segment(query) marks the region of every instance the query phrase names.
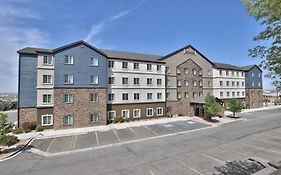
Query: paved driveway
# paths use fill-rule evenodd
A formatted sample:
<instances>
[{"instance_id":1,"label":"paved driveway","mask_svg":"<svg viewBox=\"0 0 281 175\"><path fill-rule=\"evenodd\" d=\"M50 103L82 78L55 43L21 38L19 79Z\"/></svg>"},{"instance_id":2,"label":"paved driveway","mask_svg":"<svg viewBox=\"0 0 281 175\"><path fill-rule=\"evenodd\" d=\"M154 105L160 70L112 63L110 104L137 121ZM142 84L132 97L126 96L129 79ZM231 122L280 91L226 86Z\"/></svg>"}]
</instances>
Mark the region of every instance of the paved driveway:
<instances>
[{"instance_id":1,"label":"paved driveway","mask_svg":"<svg viewBox=\"0 0 281 175\"><path fill-rule=\"evenodd\" d=\"M162 124L148 125L141 126L137 127L132 127L121 129L113 129L105 131L90 132L86 134L67 136L61 137L57 137L45 139L37 139L32 142L32 147L41 151L49 153L55 153L71 151L94 147L104 146L119 143L125 143L131 141L135 141L141 139L150 138L175 133L197 129L209 126L207 125L190 121L177 121L175 122L171 122Z\"/></svg>"}]
</instances>

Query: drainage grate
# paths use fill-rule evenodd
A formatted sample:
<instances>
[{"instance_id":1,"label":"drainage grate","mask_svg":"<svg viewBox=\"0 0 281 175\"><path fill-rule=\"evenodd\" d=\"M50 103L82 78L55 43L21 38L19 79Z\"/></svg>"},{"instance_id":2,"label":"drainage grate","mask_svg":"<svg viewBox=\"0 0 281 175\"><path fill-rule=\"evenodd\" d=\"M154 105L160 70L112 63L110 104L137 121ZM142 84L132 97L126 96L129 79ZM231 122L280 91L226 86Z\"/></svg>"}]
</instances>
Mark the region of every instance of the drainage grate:
<instances>
[{"instance_id":1,"label":"drainage grate","mask_svg":"<svg viewBox=\"0 0 281 175\"><path fill-rule=\"evenodd\" d=\"M216 167L214 168L220 173L216 173L213 175L250 175L255 173L265 168L265 166L259 162L253 159L246 159L248 160L241 161L237 161L227 162L224 166Z\"/></svg>"}]
</instances>

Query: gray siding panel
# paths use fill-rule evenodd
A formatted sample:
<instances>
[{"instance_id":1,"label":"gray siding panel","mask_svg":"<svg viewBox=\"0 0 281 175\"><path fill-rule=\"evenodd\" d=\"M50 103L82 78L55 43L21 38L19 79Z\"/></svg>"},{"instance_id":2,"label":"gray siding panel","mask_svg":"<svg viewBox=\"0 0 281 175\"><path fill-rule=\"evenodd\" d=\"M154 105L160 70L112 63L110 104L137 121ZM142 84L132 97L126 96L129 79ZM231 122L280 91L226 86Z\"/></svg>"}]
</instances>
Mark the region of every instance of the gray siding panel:
<instances>
[{"instance_id":1,"label":"gray siding panel","mask_svg":"<svg viewBox=\"0 0 281 175\"><path fill-rule=\"evenodd\" d=\"M246 88L257 88L262 88L262 72L256 67L254 67L254 68L250 70L245 73L246 75L245 80ZM259 81L261 84L261 86L259 87L258 86ZM254 77L252 77L252 73L254 73ZM261 76L259 77L258 75L260 72ZM254 82L254 86L252 86L252 82Z\"/></svg>"},{"instance_id":2,"label":"gray siding panel","mask_svg":"<svg viewBox=\"0 0 281 175\"><path fill-rule=\"evenodd\" d=\"M19 60L20 58L20 64L19 75L20 73L19 80L19 106L22 107L36 107L37 103L37 92L36 88L37 82L37 57L38 56L34 55L21 54Z\"/></svg>"},{"instance_id":3,"label":"gray siding panel","mask_svg":"<svg viewBox=\"0 0 281 175\"><path fill-rule=\"evenodd\" d=\"M55 77L54 86L57 87L94 87L92 88L106 87L107 83L107 58L90 48L86 46L81 44L75 47L69 48L71 49L64 50L54 55L55 59ZM64 75L66 74L73 74L74 76L74 84L70 85L68 85L64 84ZM65 55L70 55L74 56L74 64L72 65L65 65L64 63ZM99 77L99 84L97 85L91 85L90 82L90 76L92 76L93 75L98 75ZM97 57L99 60L99 65L98 67L90 66L90 61L91 57Z\"/></svg>"}]
</instances>

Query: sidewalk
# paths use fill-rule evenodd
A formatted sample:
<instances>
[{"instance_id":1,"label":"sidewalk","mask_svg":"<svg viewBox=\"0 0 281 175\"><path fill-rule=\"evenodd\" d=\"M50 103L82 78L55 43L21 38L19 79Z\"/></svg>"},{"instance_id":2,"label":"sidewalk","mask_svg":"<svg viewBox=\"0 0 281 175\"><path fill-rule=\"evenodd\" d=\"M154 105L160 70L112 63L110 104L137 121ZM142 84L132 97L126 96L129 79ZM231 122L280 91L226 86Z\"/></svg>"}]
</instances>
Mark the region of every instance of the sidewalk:
<instances>
[{"instance_id":1,"label":"sidewalk","mask_svg":"<svg viewBox=\"0 0 281 175\"><path fill-rule=\"evenodd\" d=\"M276 105L278 106L271 106L259 108L249 109L243 109L243 111L239 113L236 114L238 115L242 113L245 113L259 111L268 110L281 108L281 105ZM232 115L232 112L230 111L225 111L225 116Z\"/></svg>"}]
</instances>

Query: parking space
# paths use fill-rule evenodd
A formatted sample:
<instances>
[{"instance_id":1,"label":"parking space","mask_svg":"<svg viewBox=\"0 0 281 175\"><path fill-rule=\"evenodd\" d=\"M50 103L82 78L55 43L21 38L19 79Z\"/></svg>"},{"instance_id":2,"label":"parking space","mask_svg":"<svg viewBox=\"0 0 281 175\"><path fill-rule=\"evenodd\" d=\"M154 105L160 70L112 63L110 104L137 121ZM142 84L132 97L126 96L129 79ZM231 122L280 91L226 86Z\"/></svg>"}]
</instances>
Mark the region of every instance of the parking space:
<instances>
[{"instance_id":1,"label":"parking space","mask_svg":"<svg viewBox=\"0 0 281 175\"><path fill-rule=\"evenodd\" d=\"M42 151L50 153L54 153L63 152L82 149L87 148L108 145L118 143L145 138L154 137L174 133L182 132L204 127L208 126L206 125L194 122L187 120L189 121L182 121L170 122L161 124L147 125L136 127L131 127L119 129L112 129L105 131L99 131L91 132L84 134L69 136L58 137L45 139L40 139L36 140L32 143L33 147Z\"/></svg>"}]
</instances>

